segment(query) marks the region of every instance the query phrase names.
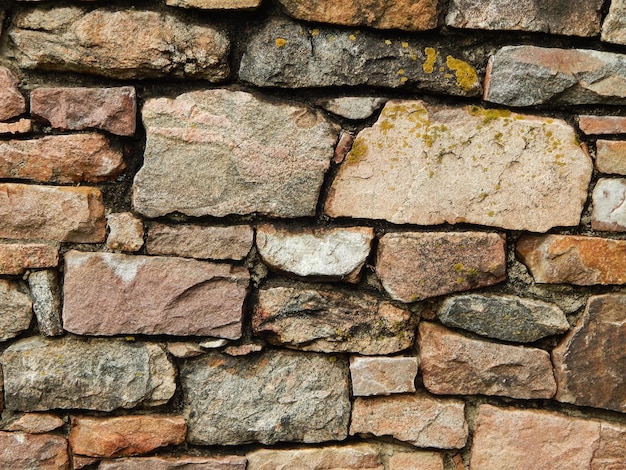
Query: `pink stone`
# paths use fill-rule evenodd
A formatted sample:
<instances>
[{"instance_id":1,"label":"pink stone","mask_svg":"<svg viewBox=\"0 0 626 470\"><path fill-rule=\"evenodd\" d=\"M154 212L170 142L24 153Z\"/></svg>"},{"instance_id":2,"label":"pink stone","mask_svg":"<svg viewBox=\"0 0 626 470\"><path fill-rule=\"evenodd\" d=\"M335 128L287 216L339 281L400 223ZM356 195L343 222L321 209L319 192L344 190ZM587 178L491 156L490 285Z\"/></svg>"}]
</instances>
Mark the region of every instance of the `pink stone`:
<instances>
[{"instance_id":1,"label":"pink stone","mask_svg":"<svg viewBox=\"0 0 626 470\"><path fill-rule=\"evenodd\" d=\"M247 454L248 462L247 470L291 469L298 470L320 470L324 469L349 470L384 470L377 447L367 443L338 446L326 446L315 448L303 448L283 450L279 449L260 449Z\"/></svg>"},{"instance_id":2,"label":"pink stone","mask_svg":"<svg viewBox=\"0 0 626 470\"><path fill-rule=\"evenodd\" d=\"M106 243L108 249L130 252L134 252L140 250L143 245L144 241L143 237L144 231L142 220L136 217L131 212L125 212L121 213L113 213L106 216L109 233Z\"/></svg>"},{"instance_id":3,"label":"pink stone","mask_svg":"<svg viewBox=\"0 0 626 470\"><path fill-rule=\"evenodd\" d=\"M7 275L18 275L22 274L29 269L46 268L58 266L59 256L59 249L56 245L45 243L0 243L0 274Z\"/></svg>"},{"instance_id":4,"label":"pink stone","mask_svg":"<svg viewBox=\"0 0 626 470\"><path fill-rule=\"evenodd\" d=\"M620 116L604 116L582 115L579 118L579 127L582 132L587 135L610 134L615 134L626 133L626 117Z\"/></svg>"},{"instance_id":5,"label":"pink stone","mask_svg":"<svg viewBox=\"0 0 626 470\"><path fill-rule=\"evenodd\" d=\"M350 372L353 392L353 396L388 395L398 393L415 392L415 381L418 365L417 357L368 357L352 356L350 360Z\"/></svg>"},{"instance_id":6,"label":"pink stone","mask_svg":"<svg viewBox=\"0 0 626 470\"><path fill-rule=\"evenodd\" d=\"M25 112L26 110L26 101L18 89L19 77L12 71L4 67L0 67L0 121L8 120ZM4 15L0 15L1 20Z\"/></svg>"},{"instance_id":7,"label":"pink stone","mask_svg":"<svg viewBox=\"0 0 626 470\"><path fill-rule=\"evenodd\" d=\"M418 451L416 452L397 452L392 455L389 460L389 470L444 470L444 461L442 453L423 451Z\"/></svg>"},{"instance_id":8,"label":"pink stone","mask_svg":"<svg viewBox=\"0 0 626 470\"><path fill-rule=\"evenodd\" d=\"M16 432L0 432L0 469L27 469L48 470L69 470L70 466L66 440L61 436L49 434L28 434Z\"/></svg>"}]
</instances>

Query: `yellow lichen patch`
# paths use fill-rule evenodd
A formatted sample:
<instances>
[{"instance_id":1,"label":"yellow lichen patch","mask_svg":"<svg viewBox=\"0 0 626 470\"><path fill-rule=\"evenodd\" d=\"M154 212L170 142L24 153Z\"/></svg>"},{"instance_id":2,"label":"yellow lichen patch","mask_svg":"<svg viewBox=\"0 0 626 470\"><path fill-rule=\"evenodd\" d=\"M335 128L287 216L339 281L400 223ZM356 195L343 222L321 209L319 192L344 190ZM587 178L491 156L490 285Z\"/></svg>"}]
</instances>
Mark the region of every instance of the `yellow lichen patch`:
<instances>
[{"instance_id":1,"label":"yellow lichen patch","mask_svg":"<svg viewBox=\"0 0 626 470\"><path fill-rule=\"evenodd\" d=\"M401 83L404 83L408 81L408 78L406 77L401 77L400 80Z\"/></svg>"},{"instance_id":2,"label":"yellow lichen patch","mask_svg":"<svg viewBox=\"0 0 626 470\"><path fill-rule=\"evenodd\" d=\"M350 164L357 163L366 153L368 149L367 145L363 139L357 138L354 142L352 147L350 151L346 156L345 161Z\"/></svg>"},{"instance_id":3,"label":"yellow lichen patch","mask_svg":"<svg viewBox=\"0 0 626 470\"><path fill-rule=\"evenodd\" d=\"M389 120L385 119L380 123L380 127L384 134L385 133L386 134L388 130L393 128L394 126Z\"/></svg>"},{"instance_id":4,"label":"yellow lichen patch","mask_svg":"<svg viewBox=\"0 0 626 470\"><path fill-rule=\"evenodd\" d=\"M426 55L426 60L422 67L424 72L429 74L433 73L436 60L438 54L436 50L430 47L426 47L424 51Z\"/></svg>"},{"instance_id":5,"label":"yellow lichen patch","mask_svg":"<svg viewBox=\"0 0 626 470\"><path fill-rule=\"evenodd\" d=\"M473 88L479 80L475 69L469 64L450 55L446 56L446 63L449 69L455 72L457 84L461 89L467 91Z\"/></svg>"},{"instance_id":6,"label":"yellow lichen patch","mask_svg":"<svg viewBox=\"0 0 626 470\"><path fill-rule=\"evenodd\" d=\"M283 38L279 37L280 38L276 38L275 43L277 47L281 48L285 46L287 42L287 40Z\"/></svg>"},{"instance_id":7,"label":"yellow lichen patch","mask_svg":"<svg viewBox=\"0 0 626 470\"><path fill-rule=\"evenodd\" d=\"M399 69L396 73L399 75L404 75L405 73L404 69Z\"/></svg>"},{"instance_id":8,"label":"yellow lichen patch","mask_svg":"<svg viewBox=\"0 0 626 470\"><path fill-rule=\"evenodd\" d=\"M391 40L387 39L385 39L384 42L386 45L390 45L392 44Z\"/></svg>"},{"instance_id":9,"label":"yellow lichen patch","mask_svg":"<svg viewBox=\"0 0 626 470\"><path fill-rule=\"evenodd\" d=\"M328 41L330 42L334 42L335 38L335 37L336 36L332 35L328 37Z\"/></svg>"},{"instance_id":10,"label":"yellow lichen patch","mask_svg":"<svg viewBox=\"0 0 626 470\"><path fill-rule=\"evenodd\" d=\"M356 39L356 35L352 34L351 34L348 36L351 41L356 41L357 37Z\"/></svg>"},{"instance_id":11,"label":"yellow lichen patch","mask_svg":"<svg viewBox=\"0 0 626 470\"><path fill-rule=\"evenodd\" d=\"M487 109L477 106L472 105L467 108L469 114L473 116L482 116L483 118L482 124L486 124L497 119L505 118L509 118L512 114L510 110L504 109Z\"/></svg>"},{"instance_id":12,"label":"yellow lichen patch","mask_svg":"<svg viewBox=\"0 0 626 470\"><path fill-rule=\"evenodd\" d=\"M319 35L320 32L319 29L313 29L309 31L312 36L316 36Z\"/></svg>"},{"instance_id":13,"label":"yellow lichen patch","mask_svg":"<svg viewBox=\"0 0 626 470\"><path fill-rule=\"evenodd\" d=\"M403 48L408 48L409 46L408 42L401 42L402 49Z\"/></svg>"}]
</instances>

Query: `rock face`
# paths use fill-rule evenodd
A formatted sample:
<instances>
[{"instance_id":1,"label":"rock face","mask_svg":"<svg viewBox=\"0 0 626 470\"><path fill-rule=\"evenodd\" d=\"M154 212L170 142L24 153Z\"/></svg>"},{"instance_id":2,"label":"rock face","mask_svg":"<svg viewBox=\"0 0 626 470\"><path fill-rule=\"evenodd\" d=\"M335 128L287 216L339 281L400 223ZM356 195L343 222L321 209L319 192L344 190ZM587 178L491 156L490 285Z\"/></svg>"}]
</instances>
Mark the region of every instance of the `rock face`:
<instances>
[{"instance_id":1,"label":"rock face","mask_svg":"<svg viewBox=\"0 0 626 470\"><path fill-rule=\"evenodd\" d=\"M460 233L404 232L386 234L381 238L378 249L376 271L385 289L392 298L404 302L414 302L425 298L495 284L506 279L506 243L503 237L495 233L467 232Z\"/></svg>"},{"instance_id":2,"label":"rock face","mask_svg":"<svg viewBox=\"0 0 626 470\"><path fill-rule=\"evenodd\" d=\"M141 249L144 243L144 229L142 220L136 217L131 212L123 212L119 213L112 213L106 216L107 224L109 232L106 242L107 249L129 252L135 252Z\"/></svg>"},{"instance_id":3,"label":"rock face","mask_svg":"<svg viewBox=\"0 0 626 470\"><path fill-rule=\"evenodd\" d=\"M342 359L313 354L307 354L284 351L269 351L262 354L233 358L215 353L185 362L181 368L181 379L188 426L187 442L200 445L232 445L258 441L264 444L271 444L281 441L306 442L310 443L331 440L341 440L346 439L350 409L348 378L348 364Z\"/></svg>"},{"instance_id":4,"label":"rock face","mask_svg":"<svg viewBox=\"0 0 626 470\"><path fill-rule=\"evenodd\" d=\"M284 450L262 449L247 454L248 462L247 470L290 469L308 470L331 469L354 470L384 470L384 465L382 465L378 450L375 446L368 444L357 444L344 446L330 446L307 449Z\"/></svg>"},{"instance_id":5,"label":"rock face","mask_svg":"<svg viewBox=\"0 0 626 470\"><path fill-rule=\"evenodd\" d=\"M14 432L4 432L0 431L0 468L13 469L26 469L35 468L39 470L70 470L70 465L66 439L58 435L42 434L37 435Z\"/></svg>"},{"instance_id":6,"label":"rock face","mask_svg":"<svg viewBox=\"0 0 626 470\"><path fill-rule=\"evenodd\" d=\"M32 303L28 294L24 293L25 289L20 286L17 282L0 279L0 343L18 335L29 328L32 317Z\"/></svg>"},{"instance_id":7,"label":"rock face","mask_svg":"<svg viewBox=\"0 0 626 470\"><path fill-rule=\"evenodd\" d=\"M415 379L417 374L418 362L417 357L364 357L352 356L350 360L350 371L353 395L358 396L387 395L399 393L415 392Z\"/></svg>"},{"instance_id":8,"label":"rock face","mask_svg":"<svg viewBox=\"0 0 626 470\"><path fill-rule=\"evenodd\" d=\"M246 458L237 456L212 457L184 456L174 457L148 457L126 458L102 461L98 467L99 470L143 470L147 469L154 470L240 470L246 470Z\"/></svg>"},{"instance_id":9,"label":"rock face","mask_svg":"<svg viewBox=\"0 0 626 470\"><path fill-rule=\"evenodd\" d=\"M26 103L25 99L18 89L19 77L9 69L5 67L0 67L0 122L18 116L26 111ZM4 14L0 12L0 21L4 18Z\"/></svg>"},{"instance_id":10,"label":"rock face","mask_svg":"<svg viewBox=\"0 0 626 470\"><path fill-rule=\"evenodd\" d=\"M63 330L61 320L61 299L57 271L55 270L42 270L29 273L28 282L33 302L33 308L41 334L45 336L58 336L63 334Z\"/></svg>"},{"instance_id":11,"label":"rock face","mask_svg":"<svg viewBox=\"0 0 626 470\"><path fill-rule=\"evenodd\" d=\"M533 106L543 104L569 104L573 105L592 104L626 104L626 55L592 50L544 48L524 45L503 47L490 59L487 71L484 99L491 102L511 106Z\"/></svg>"},{"instance_id":12,"label":"rock face","mask_svg":"<svg viewBox=\"0 0 626 470\"><path fill-rule=\"evenodd\" d=\"M357 282L360 276L360 272L369 254L374 232L372 228L364 227L336 228L332 229L322 228L314 229L290 230L268 225L263 225L257 228L256 243L263 261L272 268L300 276L327 277L342 279L352 282Z\"/></svg>"},{"instance_id":13,"label":"rock face","mask_svg":"<svg viewBox=\"0 0 626 470\"><path fill-rule=\"evenodd\" d=\"M609 179L603 178L598 180L592 194L593 206L593 211L591 216L592 229L600 231L617 231L621 232L626 231L626 179Z\"/></svg>"},{"instance_id":14,"label":"rock face","mask_svg":"<svg viewBox=\"0 0 626 470\"><path fill-rule=\"evenodd\" d=\"M447 326L461 328L481 335L506 341L519 342L533 342L547 336L563 333L569 329L569 324L562 310L555 305L540 301L512 296L489 296L477 294L470 294L452 297L444 301L438 313L439 320Z\"/></svg>"},{"instance_id":15,"label":"rock face","mask_svg":"<svg viewBox=\"0 0 626 470\"><path fill-rule=\"evenodd\" d=\"M23 274L27 269L45 268L57 266L59 258L59 251L58 247L52 244L42 243L0 243L0 274L5 275L18 275Z\"/></svg>"},{"instance_id":16,"label":"rock face","mask_svg":"<svg viewBox=\"0 0 626 470\"><path fill-rule=\"evenodd\" d=\"M454 44L409 38L393 41L375 33L334 29L308 29L305 25L281 19L270 21L251 37L241 61L239 79L264 87L276 87L297 88L364 85L368 86L417 89L463 96L476 96L481 94L481 86L475 66L483 61L475 57L481 53L476 51L470 63L468 57L453 57ZM403 0L393 5L410 3L417 7L425 2L408 2ZM311 6L330 3L330 1L306 3ZM405 18L411 18L403 12Z\"/></svg>"},{"instance_id":17,"label":"rock face","mask_svg":"<svg viewBox=\"0 0 626 470\"><path fill-rule=\"evenodd\" d=\"M203 79L213 82L224 81L229 75L228 57L230 45L225 32L208 25L179 20L174 14L153 11L96 9L88 10L77 7L58 7L47 9L31 9L20 12L15 16L13 26L9 33L15 49L19 66L28 69L68 71L88 73L121 79L173 76Z\"/></svg>"},{"instance_id":18,"label":"rock face","mask_svg":"<svg viewBox=\"0 0 626 470\"><path fill-rule=\"evenodd\" d=\"M11 431L26 432L30 434L37 434L46 433L58 429L66 424L64 420L52 413L24 413L5 427L6 430Z\"/></svg>"},{"instance_id":19,"label":"rock face","mask_svg":"<svg viewBox=\"0 0 626 470\"><path fill-rule=\"evenodd\" d=\"M353 120L361 120L369 117L387 101L385 98L365 97L353 97L349 96L319 101L319 105L327 111L340 116Z\"/></svg>"},{"instance_id":20,"label":"rock face","mask_svg":"<svg viewBox=\"0 0 626 470\"><path fill-rule=\"evenodd\" d=\"M517 254L530 271L535 281L541 283L566 283L578 285L617 284L626 284L626 241L582 236L554 235L524 235L519 239L516 249Z\"/></svg>"},{"instance_id":21,"label":"rock face","mask_svg":"<svg viewBox=\"0 0 626 470\"><path fill-rule=\"evenodd\" d=\"M176 388L174 368L161 348L155 344L117 340L104 340L94 339L87 341L68 337L52 340L39 337L31 337L15 343L5 350L1 357L4 380L5 406L7 410L36 411L55 409L85 409L109 411L119 408L131 408L140 404L147 406L156 406L166 403L172 396Z\"/></svg>"},{"instance_id":22,"label":"rock face","mask_svg":"<svg viewBox=\"0 0 626 470\"><path fill-rule=\"evenodd\" d=\"M133 256L109 253L86 253L71 250L65 256L65 264L63 322L65 330L78 334L100 335L133 334L207 335L235 339L241 337L242 308L249 279L248 271L242 268L187 259L164 257Z\"/></svg>"},{"instance_id":23,"label":"rock face","mask_svg":"<svg viewBox=\"0 0 626 470\"><path fill-rule=\"evenodd\" d=\"M601 38L604 41L616 44L626 45L626 1L622 0L612 0L610 6L609 11L602 25L602 33Z\"/></svg>"},{"instance_id":24,"label":"rock face","mask_svg":"<svg viewBox=\"0 0 626 470\"><path fill-rule=\"evenodd\" d=\"M615 134L626 133L626 117L622 116L605 116L581 115L579 118L579 127L582 132L587 135L602 134Z\"/></svg>"},{"instance_id":25,"label":"rock face","mask_svg":"<svg viewBox=\"0 0 626 470\"><path fill-rule=\"evenodd\" d=\"M596 166L598 170L603 173L626 175L626 141L596 140Z\"/></svg>"},{"instance_id":26,"label":"rock face","mask_svg":"<svg viewBox=\"0 0 626 470\"><path fill-rule=\"evenodd\" d=\"M178 211L193 216L261 213L281 217L313 216L325 172L329 166L339 130L323 118L322 114L305 107L282 103L271 103L248 93L220 89L186 93L174 99L162 98L147 100L142 113L147 135L144 164L136 176L133 189L133 203L136 210L148 217L156 217ZM194 166L194 172L188 172L190 161Z\"/></svg>"},{"instance_id":27,"label":"rock face","mask_svg":"<svg viewBox=\"0 0 626 470\"><path fill-rule=\"evenodd\" d=\"M403 350L411 347L414 337L414 331L418 318L408 310L399 308L390 303L365 294L356 295L352 292L335 289L317 289L306 286L295 288L277 287L262 289L259 293L259 299L253 315L252 324L254 332L264 334L269 342L297 349L324 352L354 352L367 355L386 354Z\"/></svg>"},{"instance_id":28,"label":"rock face","mask_svg":"<svg viewBox=\"0 0 626 470\"><path fill-rule=\"evenodd\" d=\"M579 323L552 352L558 386L557 400L578 405L609 409L626 413L626 295L618 294L605 294L607 295L592 296L589 300L583 317Z\"/></svg>"}]
</instances>

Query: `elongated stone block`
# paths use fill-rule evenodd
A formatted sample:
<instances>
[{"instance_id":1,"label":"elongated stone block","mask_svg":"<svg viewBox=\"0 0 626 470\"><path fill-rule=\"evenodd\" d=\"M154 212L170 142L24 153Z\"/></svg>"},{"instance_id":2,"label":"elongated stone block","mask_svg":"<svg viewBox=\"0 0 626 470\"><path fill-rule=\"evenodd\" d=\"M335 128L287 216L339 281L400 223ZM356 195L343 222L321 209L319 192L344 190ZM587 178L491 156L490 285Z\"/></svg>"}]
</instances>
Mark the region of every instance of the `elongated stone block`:
<instances>
[{"instance_id":1,"label":"elongated stone block","mask_svg":"<svg viewBox=\"0 0 626 470\"><path fill-rule=\"evenodd\" d=\"M48 268L58 266L59 256L59 248L55 244L45 243L0 243L0 274L7 275L18 275L23 274L27 269Z\"/></svg>"},{"instance_id":2,"label":"elongated stone block","mask_svg":"<svg viewBox=\"0 0 626 470\"><path fill-rule=\"evenodd\" d=\"M379 450L375 446L365 443L353 444L355 445L337 446L327 446L315 448L307 448L283 450L265 449L257 450L247 454L248 462L247 470L264 470L272 468L308 470L325 469L360 470L384 470L379 454Z\"/></svg>"}]
</instances>

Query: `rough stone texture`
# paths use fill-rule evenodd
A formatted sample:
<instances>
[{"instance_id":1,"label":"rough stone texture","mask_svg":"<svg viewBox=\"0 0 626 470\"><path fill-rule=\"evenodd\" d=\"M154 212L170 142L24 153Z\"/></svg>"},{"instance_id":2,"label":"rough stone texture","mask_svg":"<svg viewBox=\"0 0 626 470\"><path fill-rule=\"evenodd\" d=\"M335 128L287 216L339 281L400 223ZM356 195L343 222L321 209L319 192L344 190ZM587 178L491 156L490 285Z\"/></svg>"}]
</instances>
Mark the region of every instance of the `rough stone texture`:
<instances>
[{"instance_id":1,"label":"rough stone texture","mask_svg":"<svg viewBox=\"0 0 626 470\"><path fill-rule=\"evenodd\" d=\"M380 240L377 257L376 271L385 289L393 299L405 302L413 302L426 298L469 289L496 284L506 279L506 242L503 236L495 233L469 232L445 233L423 232L386 233Z\"/></svg>"},{"instance_id":2,"label":"rough stone texture","mask_svg":"<svg viewBox=\"0 0 626 470\"><path fill-rule=\"evenodd\" d=\"M30 269L54 267L58 265L59 257L59 251L58 246L45 243L0 243L0 274L5 275L19 275Z\"/></svg>"},{"instance_id":3,"label":"rough stone texture","mask_svg":"<svg viewBox=\"0 0 626 470\"><path fill-rule=\"evenodd\" d=\"M79 470L87 467L87 466L96 464L99 462L99 458L88 457L76 455L72 455L72 462L74 470ZM89 1L91 0L84 0Z\"/></svg>"},{"instance_id":4,"label":"rough stone texture","mask_svg":"<svg viewBox=\"0 0 626 470\"><path fill-rule=\"evenodd\" d=\"M592 171L592 159L580 148L573 128L563 121L511 113L507 110L493 110L476 107L451 107L428 105L421 101L389 100L385 106L377 122L359 133L331 188L324 211L332 217L352 217L387 220L394 223L428 225L464 222L520 230L543 232L554 226L578 225Z\"/></svg>"},{"instance_id":5,"label":"rough stone texture","mask_svg":"<svg viewBox=\"0 0 626 470\"><path fill-rule=\"evenodd\" d=\"M11 469L63 470L69 470L70 466L66 440L62 437L57 435L41 434L32 434L12 432L0 432L0 468Z\"/></svg>"},{"instance_id":6,"label":"rough stone texture","mask_svg":"<svg viewBox=\"0 0 626 470\"><path fill-rule=\"evenodd\" d=\"M31 132L33 127L33 123L31 119L21 118L17 122L7 123L0 123L0 135L5 134L23 134Z\"/></svg>"},{"instance_id":7,"label":"rough stone texture","mask_svg":"<svg viewBox=\"0 0 626 470\"><path fill-rule=\"evenodd\" d=\"M327 352L352 352L369 355L388 354L409 348L413 344L415 326L418 320L417 315L371 296L333 288L302 285L298 287L271 287L260 290L258 302L253 313L252 324L254 332L263 334L270 343L303 350Z\"/></svg>"},{"instance_id":8,"label":"rough stone texture","mask_svg":"<svg viewBox=\"0 0 626 470\"><path fill-rule=\"evenodd\" d=\"M418 364L417 357L364 357L352 356L350 360L350 372L353 396L389 395L399 393L415 392L415 379L417 374Z\"/></svg>"},{"instance_id":9,"label":"rough stone texture","mask_svg":"<svg viewBox=\"0 0 626 470\"><path fill-rule=\"evenodd\" d=\"M442 454L434 452L421 451L419 452L402 452L396 453L389 458L389 470L444 470L444 462Z\"/></svg>"},{"instance_id":10,"label":"rough stone texture","mask_svg":"<svg viewBox=\"0 0 626 470\"><path fill-rule=\"evenodd\" d=\"M153 415L137 415L135 416L99 417L78 416L72 418L69 436L69 444L74 454L96 457L116 457L147 453L160 447L180 444L185 441L186 428L185 419L181 416Z\"/></svg>"},{"instance_id":11,"label":"rough stone texture","mask_svg":"<svg viewBox=\"0 0 626 470\"><path fill-rule=\"evenodd\" d=\"M392 40L368 31L359 32L342 29L308 29L305 25L282 19L274 19L269 21L250 38L239 68L239 79L263 87L297 88L363 85L367 86L416 89L462 96L479 96L482 90L476 67L485 59L480 51L471 51L471 45L462 51L463 56L453 57L459 51L458 44L424 39L417 40L409 37L399 40Z\"/></svg>"},{"instance_id":12,"label":"rough stone texture","mask_svg":"<svg viewBox=\"0 0 626 470\"><path fill-rule=\"evenodd\" d=\"M569 324L562 310L555 305L537 300L504 295L497 296L491 295L468 294L452 297L445 300L441 306L437 315L440 321L447 326L461 328L481 335L506 341L519 342L533 342L547 336L563 333L569 329Z\"/></svg>"},{"instance_id":13,"label":"rough stone texture","mask_svg":"<svg viewBox=\"0 0 626 470\"><path fill-rule=\"evenodd\" d=\"M582 236L554 235L524 235L519 240L516 247L516 252L531 273L535 281L539 283L567 283L577 285L615 284L626 284L626 241Z\"/></svg>"},{"instance_id":14,"label":"rough stone texture","mask_svg":"<svg viewBox=\"0 0 626 470\"><path fill-rule=\"evenodd\" d=\"M317 103L327 111L340 116L353 120L358 120L367 119L387 101L387 98L367 97L354 97L349 96L323 100Z\"/></svg>"},{"instance_id":15,"label":"rough stone texture","mask_svg":"<svg viewBox=\"0 0 626 470\"><path fill-rule=\"evenodd\" d=\"M86 409L109 411L119 408L131 408L140 404L147 406L157 406L166 403L172 396L176 388L175 371L162 348L154 344L111 339L105 340L96 339L86 340L65 337L53 340L40 337L32 337L16 342L3 352L1 359L4 376L5 407L9 410L42 411L58 408L63 409Z\"/></svg>"},{"instance_id":16,"label":"rough stone texture","mask_svg":"<svg viewBox=\"0 0 626 470\"><path fill-rule=\"evenodd\" d=\"M298 276L326 277L344 279L350 282L358 282L361 270L369 254L374 235L374 229L366 227L286 229L270 225L262 225L257 228L256 243L260 255L265 263L273 269L294 274Z\"/></svg>"},{"instance_id":17,"label":"rough stone texture","mask_svg":"<svg viewBox=\"0 0 626 470\"><path fill-rule=\"evenodd\" d=\"M109 253L85 253L71 250L65 256L63 324L66 330L78 334L103 335L136 334L206 335L235 339L241 337L242 321L242 308L249 280L248 272L243 268L188 259L165 257L134 256Z\"/></svg>"},{"instance_id":18,"label":"rough stone texture","mask_svg":"<svg viewBox=\"0 0 626 470\"><path fill-rule=\"evenodd\" d=\"M491 102L511 106L534 106L542 104L566 104L571 105L594 104L626 104L626 55L593 50L544 48L525 45L521 46L505 46L489 59L485 84L484 99ZM577 9L577 4L571 8Z\"/></svg>"},{"instance_id":19,"label":"rough stone texture","mask_svg":"<svg viewBox=\"0 0 626 470\"><path fill-rule=\"evenodd\" d=\"M18 335L29 328L32 317L32 304L31 299L27 293L24 293L25 290L18 282L0 279L0 342L5 341Z\"/></svg>"},{"instance_id":20,"label":"rough stone texture","mask_svg":"<svg viewBox=\"0 0 626 470\"><path fill-rule=\"evenodd\" d=\"M596 140L596 166L599 172L613 174L626 175L626 141Z\"/></svg>"},{"instance_id":21,"label":"rough stone texture","mask_svg":"<svg viewBox=\"0 0 626 470\"><path fill-rule=\"evenodd\" d=\"M167 345L167 349L169 353L175 357L180 358L188 358L195 357L204 353L204 351L198 344L189 342L168 342Z\"/></svg>"},{"instance_id":22,"label":"rough stone texture","mask_svg":"<svg viewBox=\"0 0 626 470\"><path fill-rule=\"evenodd\" d=\"M392 3L381 0L370 1L366 0L350 0L339 3L332 0L320 0L313 2L302 0L279 0L282 5L290 16L301 20L324 23L330 23L348 26L364 26L382 29L398 29L410 31L422 31L436 28L438 23L439 5L439 0L400 0Z\"/></svg>"},{"instance_id":23,"label":"rough stone texture","mask_svg":"<svg viewBox=\"0 0 626 470\"><path fill-rule=\"evenodd\" d=\"M129 252L134 252L140 250L144 243L143 234L144 236L144 229L142 220L136 217L131 212L125 212L121 213L113 213L106 216L109 233L107 237L106 244L108 249Z\"/></svg>"},{"instance_id":24,"label":"rough stone texture","mask_svg":"<svg viewBox=\"0 0 626 470\"><path fill-rule=\"evenodd\" d=\"M35 434L46 433L57 429L65 425L65 421L54 414L50 413L25 413L20 415L10 422L4 429L10 431L25 432L31 434Z\"/></svg>"},{"instance_id":25,"label":"rough stone texture","mask_svg":"<svg viewBox=\"0 0 626 470\"><path fill-rule=\"evenodd\" d=\"M611 179L603 178L598 180L592 194L593 208L591 219L591 223L593 230L604 231L614 231L621 232L626 231L626 179Z\"/></svg>"},{"instance_id":26,"label":"rough stone texture","mask_svg":"<svg viewBox=\"0 0 626 470\"><path fill-rule=\"evenodd\" d=\"M554 0L547 2L540 0L523 0L512 2L505 0L452 0L446 19L446 25L461 28L496 30L513 30L532 31L563 35L586 36L596 36L600 31L601 12L604 0L590 0L573 3L568 0Z\"/></svg>"},{"instance_id":27,"label":"rough stone texture","mask_svg":"<svg viewBox=\"0 0 626 470\"><path fill-rule=\"evenodd\" d=\"M146 248L147 253L154 255L171 255L204 259L227 259L240 260L246 257L252 248L254 235L252 227L247 225L227 226L205 226L185 224L173 226L158 223L154 223L149 227Z\"/></svg>"},{"instance_id":28,"label":"rough stone texture","mask_svg":"<svg viewBox=\"0 0 626 470\"><path fill-rule=\"evenodd\" d=\"M416 394L398 395L386 397L356 398L353 405L350 429L350 434L372 434L376 436L391 436L399 440L408 442L418 447L430 447L446 449L463 448L468 436L468 428L464 415L465 403L459 400L434 398L422 392Z\"/></svg>"},{"instance_id":29,"label":"rough stone texture","mask_svg":"<svg viewBox=\"0 0 626 470\"><path fill-rule=\"evenodd\" d=\"M97 470L180 470L246 470L246 458L238 456L208 457L187 456L182 456L173 457L148 457L126 458L101 462Z\"/></svg>"},{"instance_id":30,"label":"rough stone texture","mask_svg":"<svg viewBox=\"0 0 626 470\"><path fill-rule=\"evenodd\" d=\"M314 215L320 188L332 157L338 129L317 112L305 107L263 100L249 93L219 89L182 94L175 99L163 98L147 100L142 113L147 135L144 164L134 179L133 203L136 210L148 217L156 217L177 211L192 216L262 213L282 217L293 217ZM194 166L194 172L187 171L192 161Z\"/></svg>"},{"instance_id":31,"label":"rough stone texture","mask_svg":"<svg viewBox=\"0 0 626 470\"><path fill-rule=\"evenodd\" d=\"M94 9L89 11L78 7L58 7L46 9L29 9L16 14L9 35L14 45L18 66L28 69L80 72L121 79L173 76L203 79L213 82L221 82L229 77L228 59L230 46L226 33L206 24L180 20L173 14L155 11Z\"/></svg>"},{"instance_id":32,"label":"rough stone texture","mask_svg":"<svg viewBox=\"0 0 626 470\"><path fill-rule=\"evenodd\" d=\"M234 346L229 346L223 349L223 353L234 357L239 356L243 356L254 353L262 351L264 348L262 343L253 342L251 343L245 343L240 345Z\"/></svg>"},{"instance_id":33,"label":"rough stone texture","mask_svg":"<svg viewBox=\"0 0 626 470\"><path fill-rule=\"evenodd\" d=\"M61 319L61 295L59 285L58 275L56 270L42 270L29 273L28 282L33 303L33 310L37 319L40 333L45 336L58 336L63 334L63 329Z\"/></svg>"},{"instance_id":34,"label":"rough stone texture","mask_svg":"<svg viewBox=\"0 0 626 470\"><path fill-rule=\"evenodd\" d=\"M253 9L257 7L261 4L261 0L166 0L166 4L170 6L189 8L191 8L225 10L242 9Z\"/></svg>"},{"instance_id":35,"label":"rough stone texture","mask_svg":"<svg viewBox=\"0 0 626 470\"><path fill-rule=\"evenodd\" d=\"M583 317L575 327L552 352L555 371L558 384L557 400L582 406L589 406L626 412L626 294L607 294L591 297L588 302Z\"/></svg>"},{"instance_id":36,"label":"rough stone texture","mask_svg":"<svg viewBox=\"0 0 626 470\"><path fill-rule=\"evenodd\" d=\"M82 87L70 88L37 88L30 93L31 113L49 122L54 129L66 130L102 129L118 135L129 136L135 134L137 111L135 87L126 86L114 88L86 88Z\"/></svg>"},{"instance_id":37,"label":"rough stone texture","mask_svg":"<svg viewBox=\"0 0 626 470\"><path fill-rule=\"evenodd\" d=\"M44 182L63 183L82 182L99 182L112 180L126 168L121 150L112 147L110 142L105 136L97 134L79 134L77 135L58 135L29 140L10 140L0 142L0 177L4 178L23 179Z\"/></svg>"},{"instance_id":38,"label":"rough stone texture","mask_svg":"<svg viewBox=\"0 0 626 470\"><path fill-rule=\"evenodd\" d=\"M187 361L181 367L180 373L188 428L187 442L200 445L232 445L258 441L264 444L286 441L310 443L346 439L350 409L347 361L334 357L285 351L268 351L261 354L235 358L214 353Z\"/></svg>"},{"instance_id":39,"label":"rough stone texture","mask_svg":"<svg viewBox=\"0 0 626 470\"><path fill-rule=\"evenodd\" d=\"M0 67L0 121L7 120L26 112L26 100L20 92L18 88L20 80L18 76L12 71L5 67ZM0 13L0 23L3 19L4 15Z\"/></svg>"},{"instance_id":40,"label":"rough stone texture","mask_svg":"<svg viewBox=\"0 0 626 470\"><path fill-rule=\"evenodd\" d=\"M540 410L528 410L509 408L499 408L484 404L479 407L478 419L470 457L472 470L494 470L523 468L530 470L550 470L554 468L555 460L558 455L558 468L566 470L590 469L594 470L619 469L623 468L626 448L626 427L606 422L587 420ZM530 450L533 458L528 459Z\"/></svg>"},{"instance_id":41,"label":"rough stone texture","mask_svg":"<svg viewBox=\"0 0 626 470\"><path fill-rule=\"evenodd\" d=\"M609 11L603 23L601 36L602 40L608 42L616 44L626 45L626 1L622 0L611 0Z\"/></svg>"},{"instance_id":42,"label":"rough stone texture","mask_svg":"<svg viewBox=\"0 0 626 470\"><path fill-rule=\"evenodd\" d=\"M604 116L582 115L579 118L579 128L583 133L588 135L611 134L617 134L626 133L626 117L620 116Z\"/></svg>"},{"instance_id":43,"label":"rough stone texture","mask_svg":"<svg viewBox=\"0 0 626 470\"><path fill-rule=\"evenodd\" d=\"M370 444L363 443L354 445L338 446L328 446L316 448L285 450L261 449L247 454L248 462L247 470L269 470L273 469L290 470L319 470L326 469L357 470L365 469L378 470L384 470L377 448Z\"/></svg>"},{"instance_id":44,"label":"rough stone texture","mask_svg":"<svg viewBox=\"0 0 626 470\"><path fill-rule=\"evenodd\" d=\"M86 187L68 187L38 186L10 183L2 183L0 187L0 237L7 238L43 239L62 242L97 243L104 241L105 229L104 206L102 200L102 194L99 189Z\"/></svg>"}]
</instances>

